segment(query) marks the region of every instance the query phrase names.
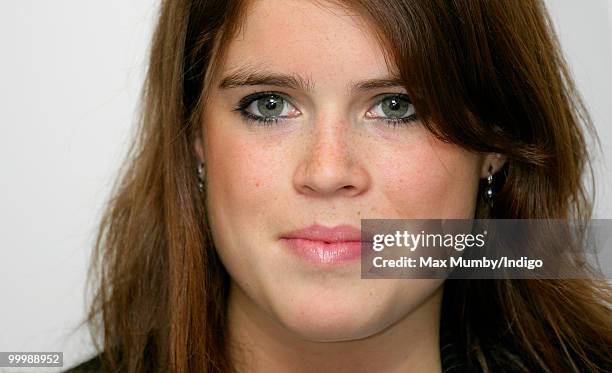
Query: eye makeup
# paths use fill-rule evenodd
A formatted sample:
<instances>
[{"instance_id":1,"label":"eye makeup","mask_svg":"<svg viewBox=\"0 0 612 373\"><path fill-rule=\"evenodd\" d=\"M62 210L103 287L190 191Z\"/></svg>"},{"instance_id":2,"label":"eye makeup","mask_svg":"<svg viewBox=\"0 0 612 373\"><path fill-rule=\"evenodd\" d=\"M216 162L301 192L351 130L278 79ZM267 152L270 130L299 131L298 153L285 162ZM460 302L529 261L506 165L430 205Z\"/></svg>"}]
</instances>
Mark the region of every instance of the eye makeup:
<instances>
[{"instance_id":1,"label":"eye makeup","mask_svg":"<svg viewBox=\"0 0 612 373\"><path fill-rule=\"evenodd\" d=\"M266 91L262 92L257 92L243 97L234 108L233 111L238 112L247 123L268 126L275 125L284 120L293 118L301 114L293 105L287 97L283 93L272 91ZM248 110L253 103L257 103L266 98L268 102L263 106L271 110L276 109L276 105L281 105L281 115L285 110L285 105L289 106L299 113L298 115L288 116L275 115L271 116L261 115ZM257 105L257 111L262 111L258 108L262 105ZM267 106L272 104L274 107Z\"/></svg>"},{"instance_id":2,"label":"eye makeup","mask_svg":"<svg viewBox=\"0 0 612 373\"><path fill-rule=\"evenodd\" d=\"M273 126L290 119L292 119L301 115L298 109L292 104L290 99L285 94L275 91L263 91L250 94L240 99L233 109L233 111L238 112L246 123L261 126ZM401 93L387 93L376 96L374 105L370 107L366 113L366 120L371 121L379 121L393 128L404 127L417 120L417 115L408 95ZM280 105L280 114L270 115L266 115L260 111L267 111L278 112L278 105ZM286 111L286 107L292 115L279 115ZM398 114L392 112L400 110ZM380 106L382 109L374 110ZM258 104L252 108L253 104Z\"/></svg>"}]
</instances>

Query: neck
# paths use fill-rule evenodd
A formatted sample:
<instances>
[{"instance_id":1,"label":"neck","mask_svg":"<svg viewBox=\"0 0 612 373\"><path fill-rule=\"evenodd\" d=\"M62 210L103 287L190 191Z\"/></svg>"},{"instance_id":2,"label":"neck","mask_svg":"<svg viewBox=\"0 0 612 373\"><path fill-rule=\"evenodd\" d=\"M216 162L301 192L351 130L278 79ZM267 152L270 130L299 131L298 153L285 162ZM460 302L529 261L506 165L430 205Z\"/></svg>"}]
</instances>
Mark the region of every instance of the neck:
<instances>
[{"instance_id":1,"label":"neck","mask_svg":"<svg viewBox=\"0 0 612 373\"><path fill-rule=\"evenodd\" d=\"M442 291L442 286L417 308L387 328L375 334L362 339L336 342L315 342L304 340L274 320L245 294L239 287L232 283L228 306L228 324L230 356L237 371L253 373L266 372L349 372L441 372L441 364L439 342L439 326Z\"/></svg>"}]
</instances>

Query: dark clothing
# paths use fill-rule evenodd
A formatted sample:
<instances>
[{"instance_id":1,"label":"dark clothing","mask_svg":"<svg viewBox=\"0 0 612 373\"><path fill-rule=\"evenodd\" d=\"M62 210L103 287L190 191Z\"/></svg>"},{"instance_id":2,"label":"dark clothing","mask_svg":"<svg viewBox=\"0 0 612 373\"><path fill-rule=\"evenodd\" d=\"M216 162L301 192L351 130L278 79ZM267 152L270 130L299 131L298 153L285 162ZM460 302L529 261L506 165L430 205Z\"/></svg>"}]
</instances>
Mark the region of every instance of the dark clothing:
<instances>
[{"instance_id":1,"label":"dark clothing","mask_svg":"<svg viewBox=\"0 0 612 373\"><path fill-rule=\"evenodd\" d=\"M76 366L64 371L64 373L97 373L102 372L101 367L100 355L98 355Z\"/></svg>"}]
</instances>

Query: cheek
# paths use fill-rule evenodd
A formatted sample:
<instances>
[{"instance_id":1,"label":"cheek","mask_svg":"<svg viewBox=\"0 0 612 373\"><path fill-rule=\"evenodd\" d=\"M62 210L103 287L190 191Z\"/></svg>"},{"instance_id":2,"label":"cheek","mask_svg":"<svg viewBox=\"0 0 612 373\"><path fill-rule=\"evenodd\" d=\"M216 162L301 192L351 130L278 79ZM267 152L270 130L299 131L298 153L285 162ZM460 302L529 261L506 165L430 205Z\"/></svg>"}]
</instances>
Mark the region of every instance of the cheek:
<instances>
[{"instance_id":1,"label":"cheek","mask_svg":"<svg viewBox=\"0 0 612 373\"><path fill-rule=\"evenodd\" d=\"M206 189L207 211L215 245L222 262L235 281L250 294L262 297L261 273L265 273L260 266L269 264L270 260L264 260L256 244L266 239L269 228L266 220L272 206L278 206L280 195L273 192L280 161L276 161L271 148L257 141L245 131L236 131L237 123L228 120L226 123L218 121L206 127L205 159L206 163Z\"/></svg>"},{"instance_id":2,"label":"cheek","mask_svg":"<svg viewBox=\"0 0 612 373\"><path fill-rule=\"evenodd\" d=\"M211 203L222 206L225 214L254 216L252 215L265 211L264 207L274 201L277 197L276 193L271 193L274 181L278 179L278 172L279 162L273 151L262 149L262 144L235 133L216 129L208 132L206 153L208 192Z\"/></svg>"},{"instance_id":3,"label":"cheek","mask_svg":"<svg viewBox=\"0 0 612 373\"><path fill-rule=\"evenodd\" d=\"M436 139L431 138L426 142L400 150L394 149L378 167L381 173L382 187L389 204L394 209L393 215L405 218L472 218L474 213L479 176L479 156L457 146L441 142Z\"/></svg>"}]
</instances>

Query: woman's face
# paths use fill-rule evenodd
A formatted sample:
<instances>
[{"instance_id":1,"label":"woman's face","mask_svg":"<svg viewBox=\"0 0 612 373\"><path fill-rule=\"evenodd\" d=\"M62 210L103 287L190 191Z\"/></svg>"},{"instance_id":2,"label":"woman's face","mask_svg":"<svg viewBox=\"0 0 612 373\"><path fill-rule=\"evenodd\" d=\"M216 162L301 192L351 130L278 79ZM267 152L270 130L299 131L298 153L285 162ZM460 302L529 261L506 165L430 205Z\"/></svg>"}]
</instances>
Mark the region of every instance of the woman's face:
<instances>
[{"instance_id":1,"label":"woman's face","mask_svg":"<svg viewBox=\"0 0 612 373\"><path fill-rule=\"evenodd\" d=\"M347 340L366 337L382 330L417 309L439 292L441 280L366 280L360 278L360 261L351 258L342 247L296 251L284 238L290 232L315 225L331 228L346 225L359 229L361 218L393 219L404 218L473 218L479 179L482 175L484 157L435 139L412 115L413 110L401 85L393 84L394 74L386 66L381 47L360 17L330 5L325 7L306 1L269 0L252 4L241 33L230 42L219 76L211 88L210 100L203 117L204 143L196 139L196 150L206 166L208 214L215 244L224 265L232 277L234 294L252 308L304 339L315 341ZM256 121L268 117L268 123Z\"/></svg>"}]
</instances>

